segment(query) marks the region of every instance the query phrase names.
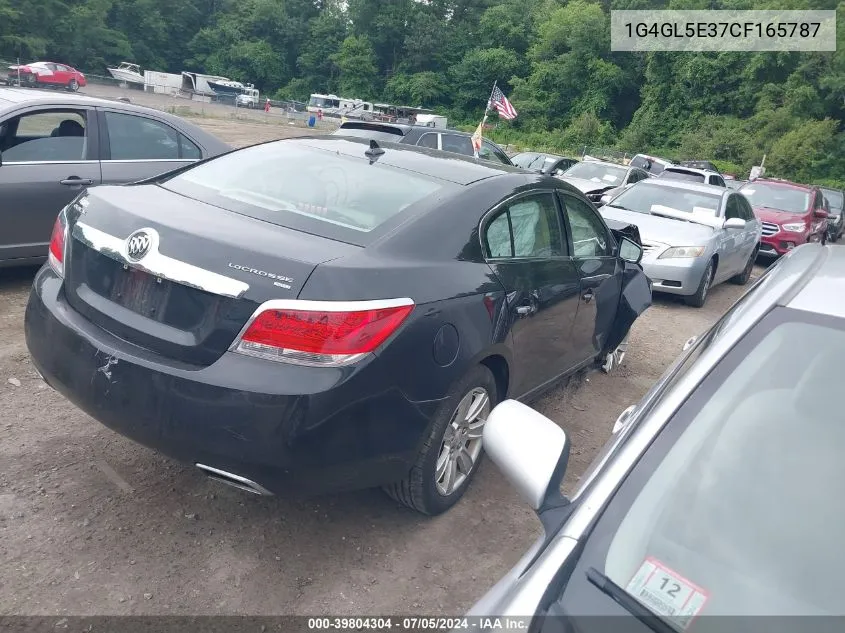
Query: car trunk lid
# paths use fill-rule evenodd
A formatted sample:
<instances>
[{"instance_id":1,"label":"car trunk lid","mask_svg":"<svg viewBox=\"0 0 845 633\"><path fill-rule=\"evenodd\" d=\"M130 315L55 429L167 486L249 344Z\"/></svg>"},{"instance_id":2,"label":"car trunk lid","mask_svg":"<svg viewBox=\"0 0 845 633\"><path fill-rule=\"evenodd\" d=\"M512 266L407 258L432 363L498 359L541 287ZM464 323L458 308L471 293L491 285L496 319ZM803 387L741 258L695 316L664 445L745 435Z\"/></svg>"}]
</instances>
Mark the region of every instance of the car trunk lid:
<instances>
[{"instance_id":1,"label":"car trunk lid","mask_svg":"<svg viewBox=\"0 0 845 633\"><path fill-rule=\"evenodd\" d=\"M84 200L84 212L73 224L67 252L65 294L70 305L94 323L130 343L190 365L207 365L223 355L259 304L270 299L296 298L315 266L360 248L253 219L181 196L154 185L137 186L91 188ZM148 246L148 253L132 258L127 239L134 235L136 247Z\"/></svg>"}]
</instances>

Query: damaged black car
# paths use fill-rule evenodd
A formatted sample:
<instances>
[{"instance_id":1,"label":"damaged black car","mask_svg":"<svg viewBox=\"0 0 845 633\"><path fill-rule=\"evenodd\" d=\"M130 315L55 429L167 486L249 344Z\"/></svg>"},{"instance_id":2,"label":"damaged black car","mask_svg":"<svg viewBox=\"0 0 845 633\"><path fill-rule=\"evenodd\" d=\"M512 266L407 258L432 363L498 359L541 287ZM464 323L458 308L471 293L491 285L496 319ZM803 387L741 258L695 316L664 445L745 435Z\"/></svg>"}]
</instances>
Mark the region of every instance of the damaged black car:
<instances>
[{"instance_id":1,"label":"damaged black car","mask_svg":"<svg viewBox=\"0 0 845 633\"><path fill-rule=\"evenodd\" d=\"M334 136L276 141L245 148L136 184L90 188L60 212L54 226L48 263L37 273L26 312L25 335L34 364L46 382L95 419L129 438L197 467L209 476L252 493L305 495L380 486L399 501L428 515L446 511L464 494L482 456L482 430L491 407L505 398L533 399L564 377L589 366L605 365L624 343L631 324L651 303L650 286L638 263L643 251L632 227L609 227L582 194L559 179L433 150Z\"/></svg>"}]
</instances>

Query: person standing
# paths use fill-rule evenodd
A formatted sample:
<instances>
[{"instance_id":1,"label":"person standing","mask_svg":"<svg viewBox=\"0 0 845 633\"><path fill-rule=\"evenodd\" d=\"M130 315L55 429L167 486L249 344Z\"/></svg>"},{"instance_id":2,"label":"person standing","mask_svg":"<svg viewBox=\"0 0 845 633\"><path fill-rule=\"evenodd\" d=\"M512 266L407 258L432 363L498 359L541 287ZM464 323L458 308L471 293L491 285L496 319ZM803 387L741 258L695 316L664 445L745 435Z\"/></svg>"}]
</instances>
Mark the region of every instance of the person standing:
<instances>
[{"instance_id":1,"label":"person standing","mask_svg":"<svg viewBox=\"0 0 845 633\"><path fill-rule=\"evenodd\" d=\"M266 101L264 109L265 113L269 113L270 112L270 108L271 106L269 98L267 98Z\"/></svg>"}]
</instances>

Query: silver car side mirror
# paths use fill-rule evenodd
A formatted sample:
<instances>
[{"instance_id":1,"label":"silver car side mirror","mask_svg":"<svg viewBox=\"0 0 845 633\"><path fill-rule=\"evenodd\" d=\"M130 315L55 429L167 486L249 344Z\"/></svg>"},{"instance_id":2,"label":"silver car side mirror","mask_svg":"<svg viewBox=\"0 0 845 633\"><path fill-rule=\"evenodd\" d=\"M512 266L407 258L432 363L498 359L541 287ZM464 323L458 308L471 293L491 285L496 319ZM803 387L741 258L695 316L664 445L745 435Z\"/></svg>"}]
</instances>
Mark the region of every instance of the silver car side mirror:
<instances>
[{"instance_id":1,"label":"silver car side mirror","mask_svg":"<svg viewBox=\"0 0 845 633\"><path fill-rule=\"evenodd\" d=\"M498 404L488 416L483 433L484 450L532 509L539 513L545 509L565 502L560 490L570 452L570 442L565 432L554 422L530 407L510 398Z\"/></svg>"},{"instance_id":2,"label":"silver car side mirror","mask_svg":"<svg viewBox=\"0 0 845 633\"><path fill-rule=\"evenodd\" d=\"M723 227L726 229L736 229L740 230L745 229L746 225L746 221L740 218L731 218L724 221Z\"/></svg>"},{"instance_id":3,"label":"silver car side mirror","mask_svg":"<svg viewBox=\"0 0 845 633\"><path fill-rule=\"evenodd\" d=\"M608 204L611 200L611 195L607 194L605 194L601 196L600 201L602 204Z\"/></svg>"}]
</instances>

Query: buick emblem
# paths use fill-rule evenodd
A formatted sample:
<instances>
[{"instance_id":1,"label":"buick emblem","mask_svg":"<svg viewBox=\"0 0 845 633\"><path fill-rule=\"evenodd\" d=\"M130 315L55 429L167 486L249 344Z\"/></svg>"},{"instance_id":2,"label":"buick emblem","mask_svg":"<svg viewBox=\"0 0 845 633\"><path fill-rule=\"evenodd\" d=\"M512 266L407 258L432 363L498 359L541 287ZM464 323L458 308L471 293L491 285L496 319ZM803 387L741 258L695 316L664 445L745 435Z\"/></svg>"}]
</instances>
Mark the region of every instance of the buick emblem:
<instances>
[{"instance_id":1,"label":"buick emblem","mask_svg":"<svg viewBox=\"0 0 845 633\"><path fill-rule=\"evenodd\" d=\"M140 230L131 234L126 241L126 250L128 258L133 261L138 261L148 254L152 246L153 238L149 230Z\"/></svg>"}]
</instances>

